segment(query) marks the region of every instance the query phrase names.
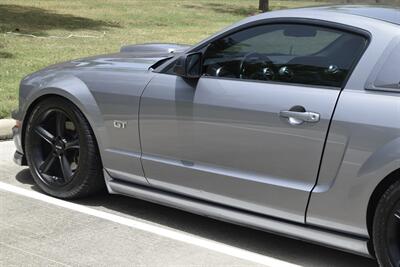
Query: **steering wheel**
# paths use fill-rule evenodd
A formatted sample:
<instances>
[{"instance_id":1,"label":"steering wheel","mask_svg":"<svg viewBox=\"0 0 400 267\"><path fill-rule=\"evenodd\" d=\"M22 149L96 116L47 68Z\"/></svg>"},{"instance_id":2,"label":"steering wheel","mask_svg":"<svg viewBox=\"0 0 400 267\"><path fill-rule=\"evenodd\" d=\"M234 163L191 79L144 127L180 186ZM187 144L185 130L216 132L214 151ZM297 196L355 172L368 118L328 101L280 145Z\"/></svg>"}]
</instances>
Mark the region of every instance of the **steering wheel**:
<instances>
[{"instance_id":1,"label":"steering wheel","mask_svg":"<svg viewBox=\"0 0 400 267\"><path fill-rule=\"evenodd\" d=\"M255 52L250 52L243 57L240 64L239 75L241 79L267 80L274 80L276 72L272 60L268 56Z\"/></svg>"}]
</instances>

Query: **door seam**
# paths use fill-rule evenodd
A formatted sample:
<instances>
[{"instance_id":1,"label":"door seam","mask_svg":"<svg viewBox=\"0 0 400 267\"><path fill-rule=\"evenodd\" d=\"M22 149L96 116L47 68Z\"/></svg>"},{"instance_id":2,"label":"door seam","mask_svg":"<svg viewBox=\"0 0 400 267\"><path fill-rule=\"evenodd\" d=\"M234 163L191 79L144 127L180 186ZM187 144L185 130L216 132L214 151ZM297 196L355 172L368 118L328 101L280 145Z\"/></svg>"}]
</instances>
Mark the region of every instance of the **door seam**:
<instances>
[{"instance_id":1,"label":"door seam","mask_svg":"<svg viewBox=\"0 0 400 267\"><path fill-rule=\"evenodd\" d=\"M143 157L143 152L141 136L140 123L140 118L142 97L145 91L150 83L154 78L157 75L153 75L153 77L151 77L144 87L144 88L141 93L139 98L138 109L138 134L140 150L140 159L139 157L141 167L142 169L143 176L149 185L150 185L150 183L147 178L145 172L142 159Z\"/></svg>"},{"instance_id":2,"label":"door seam","mask_svg":"<svg viewBox=\"0 0 400 267\"><path fill-rule=\"evenodd\" d=\"M330 132L330 129L333 122L333 118L335 114L338 103L342 93L345 89L341 90L340 90L339 94L336 100L332 113L327 129L327 131L324 142L321 155L317 173L317 177L315 182L314 185L311 190L310 190L304 215L304 224L307 224L307 216L311 199L312 194L318 184L321 169L323 160L324 159L326 146Z\"/></svg>"}]
</instances>

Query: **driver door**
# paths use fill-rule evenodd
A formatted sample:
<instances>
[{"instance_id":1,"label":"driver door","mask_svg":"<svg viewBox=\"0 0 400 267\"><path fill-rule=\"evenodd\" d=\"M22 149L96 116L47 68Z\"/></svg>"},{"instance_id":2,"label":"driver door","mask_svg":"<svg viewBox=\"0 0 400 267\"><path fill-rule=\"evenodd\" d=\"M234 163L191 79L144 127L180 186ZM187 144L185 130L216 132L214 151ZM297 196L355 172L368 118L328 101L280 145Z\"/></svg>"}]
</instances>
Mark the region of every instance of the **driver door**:
<instances>
[{"instance_id":1,"label":"driver door","mask_svg":"<svg viewBox=\"0 0 400 267\"><path fill-rule=\"evenodd\" d=\"M308 197L315 183L328 129L340 91L350 70L365 44L363 37L351 33L308 25L277 24L258 26L229 35L210 44L204 53L203 76L197 80L178 77L171 72L158 74L148 85L141 99L140 118L140 132L142 148L142 162L145 175L152 186L169 191L235 208L303 223ZM350 40L354 43L349 52L336 50ZM339 57L340 52L350 55L345 58Z\"/></svg>"}]
</instances>

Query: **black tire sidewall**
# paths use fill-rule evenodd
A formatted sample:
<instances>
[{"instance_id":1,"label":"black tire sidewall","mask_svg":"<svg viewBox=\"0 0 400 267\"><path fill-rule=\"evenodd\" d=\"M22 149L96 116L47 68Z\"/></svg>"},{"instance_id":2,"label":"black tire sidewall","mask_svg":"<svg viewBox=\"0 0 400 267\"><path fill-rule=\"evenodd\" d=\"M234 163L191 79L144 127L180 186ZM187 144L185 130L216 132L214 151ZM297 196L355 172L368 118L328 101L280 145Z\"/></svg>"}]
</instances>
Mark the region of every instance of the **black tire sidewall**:
<instances>
[{"instance_id":1,"label":"black tire sidewall","mask_svg":"<svg viewBox=\"0 0 400 267\"><path fill-rule=\"evenodd\" d=\"M93 159L89 150L93 150L94 148L90 146L93 144L93 136L87 133L91 133L91 129L87 121L77 107L72 104L57 97L52 97L43 101L33 109L27 123L25 138L25 151L28 164L35 182L40 188L48 194L60 198L74 198L82 191L82 187L86 184L89 177L90 167L93 164L99 164L98 159ZM51 109L57 109L62 111L71 119L75 126L79 135L80 150L79 159L79 167L70 182L64 186L51 186L44 181L40 176L34 163L32 150L35 148L31 142L31 137L33 134L33 128L40 119L43 113ZM95 152L98 153L97 148Z\"/></svg>"},{"instance_id":2,"label":"black tire sidewall","mask_svg":"<svg viewBox=\"0 0 400 267\"><path fill-rule=\"evenodd\" d=\"M391 263L387 241L386 236L389 216L393 216L394 208L398 206L400 202L400 181L398 181L390 186L385 192L382 196L377 206L373 222L373 240L374 248L377 259L380 266L389 267L398 267Z\"/></svg>"}]
</instances>

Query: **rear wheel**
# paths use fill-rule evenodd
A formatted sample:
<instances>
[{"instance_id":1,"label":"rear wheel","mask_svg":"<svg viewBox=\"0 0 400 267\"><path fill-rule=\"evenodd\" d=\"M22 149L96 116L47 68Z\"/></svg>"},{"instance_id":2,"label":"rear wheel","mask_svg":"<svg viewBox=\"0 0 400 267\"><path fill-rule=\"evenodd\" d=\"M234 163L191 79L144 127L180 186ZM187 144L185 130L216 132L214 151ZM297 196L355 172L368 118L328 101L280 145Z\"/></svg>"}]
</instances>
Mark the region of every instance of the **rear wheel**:
<instances>
[{"instance_id":1,"label":"rear wheel","mask_svg":"<svg viewBox=\"0 0 400 267\"><path fill-rule=\"evenodd\" d=\"M25 151L28 163L34 179L38 186L47 193L53 196L66 199L82 197L101 190L104 188L104 181L101 162L96 142L90 126L78 108L71 103L61 98L53 97L44 100L34 107L28 122L25 138Z\"/></svg>"},{"instance_id":2,"label":"rear wheel","mask_svg":"<svg viewBox=\"0 0 400 267\"><path fill-rule=\"evenodd\" d=\"M376 209L373 225L373 239L375 251L378 261L381 266L400 267L400 180L387 189L381 198Z\"/></svg>"}]
</instances>

